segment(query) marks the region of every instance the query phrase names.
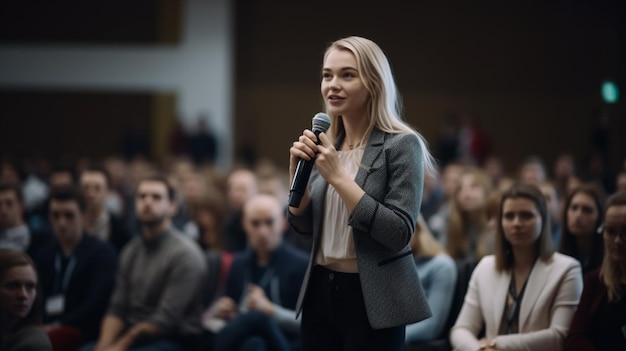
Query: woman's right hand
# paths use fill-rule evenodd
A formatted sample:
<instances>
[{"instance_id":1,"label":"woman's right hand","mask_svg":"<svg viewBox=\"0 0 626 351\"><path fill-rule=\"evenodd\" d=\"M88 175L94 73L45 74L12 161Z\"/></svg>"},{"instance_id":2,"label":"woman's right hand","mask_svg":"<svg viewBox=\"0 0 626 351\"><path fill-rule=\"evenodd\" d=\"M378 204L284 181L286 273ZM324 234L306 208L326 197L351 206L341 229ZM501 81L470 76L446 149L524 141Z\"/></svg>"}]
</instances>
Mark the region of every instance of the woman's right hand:
<instances>
[{"instance_id":1,"label":"woman's right hand","mask_svg":"<svg viewBox=\"0 0 626 351\"><path fill-rule=\"evenodd\" d=\"M289 167L290 177L293 178L297 165L298 161L301 159L306 160L310 160L314 158L317 152L317 145L316 143L318 140L314 133L310 129L305 129L303 133L293 145L290 149L290 162Z\"/></svg>"}]
</instances>

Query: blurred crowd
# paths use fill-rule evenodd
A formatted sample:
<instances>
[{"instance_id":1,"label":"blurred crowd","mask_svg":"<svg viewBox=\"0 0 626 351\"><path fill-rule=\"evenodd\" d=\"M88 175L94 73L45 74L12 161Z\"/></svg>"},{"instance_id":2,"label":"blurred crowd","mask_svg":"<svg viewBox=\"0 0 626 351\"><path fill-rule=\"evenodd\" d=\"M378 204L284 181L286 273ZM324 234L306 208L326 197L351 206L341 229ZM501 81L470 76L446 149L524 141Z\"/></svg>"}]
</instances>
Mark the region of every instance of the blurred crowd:
<instances>
[{"instance_id":1,"label":"blurred crowd","mask_svg":"<svg viewBox=\"0 0 626 351\"><path fill-rule=\"evenodd\" d=\"M86 344L103 351L110 315L118 316L124 325L117 330L116 337L132 330L146 337L131 338L131 345L146 345L156 340L169 339L187 348L226 350L298 349L298 325L293 311L312 242L291 232L285 220L289 189L287 170L264 158L222 170L213 164L214 155L207 159L198 154L179 153L159 164L142 157L127 158L114 156L93 160L87 158L56 163L45 159L14 161L5 158L0 165L0 248L28 254L26 266L32 257L39 304L42 322L55 350L76 350ZM449 342L448 335L462 306L472 272L483 257L496 254L502 223L502 197L518 182L533 186L542 193L550 223L549 234L555 250L578 260L583 275L601 268L605 251L601 235L605 201L609 195L626 191L626 165L614 175L609 173L601 156L580 168L578 155L563 153L550 166L538 155L531 155L513 170L506 170L502 159L494 155L484 134L472 127L438 139L439 173L425 176L420 220L412 244L418 269L435 317L407 328L407 348L425 349L437 341ZM171 273L169 263L152 277L151 269L166 260L185 266L166 252L159 252L159 260L150 256L154 239L148 235L152 227L193 244L193 249L177 242L171 245L206 267L185 280ZM133 304L142 304L131 291L120 293L120 284L138 289L189 283L188 279L200 281L186 290L198 290L198 298L189 296L188 303L198 302L197 310L187 305L162 306L167 296L143 296L149 306L131 308ZM162 218L167 225L156 228L150 215L164 198L167 202ZM271 325L253 338L247 331L251 325ZM144 321L150 321L161 330L132 329ZM447 280L439 281L433 275L440 267L447 267ZM162 313L169 323L153 320L150 313ZM143 274L136 274L137 257L144 261ZM277 265L259 263L264 255ZM193 317L188 330L179 327ZM193 343L184 337L194 334ZM164 281L143 281L158 277ZM93 308L81 314L79 308Z\"/></svg>"}]
</instances>

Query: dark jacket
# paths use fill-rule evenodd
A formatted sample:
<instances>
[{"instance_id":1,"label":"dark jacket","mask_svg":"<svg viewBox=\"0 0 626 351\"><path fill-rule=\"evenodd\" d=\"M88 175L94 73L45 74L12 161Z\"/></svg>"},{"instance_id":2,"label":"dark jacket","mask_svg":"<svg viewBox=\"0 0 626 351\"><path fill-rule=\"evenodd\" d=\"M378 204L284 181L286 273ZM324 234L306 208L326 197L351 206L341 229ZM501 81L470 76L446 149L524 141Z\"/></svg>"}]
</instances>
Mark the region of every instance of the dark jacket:
<instances>
[{"instance_id":1,"label":"dark jacket","mask_svg":"<svg viewBox=\"0 0 626 351\"><path fill-rule=\"evenodd\" d=\"M235 302L240 303L249 283L253 283L261 286L264 290L266 295L272 302L285 308L293 310L295 309L300 287L307 265L308 259L305 253L304 253L284 241L274 252L266 271L271 271L270 277L260 284L251 279L253 270L257 263L257 257L255 252L250 248L235 257L231 266L226 283L225 295L233 299ZM278 285L278 290L272 287Z\"/></svg>"},{"instance_id":2,"label":"dark jacket","mask_svg":"<svg viewBox=\"0 0 626 351\"><path fill-rule=\"evenodd\" d=\"M83 238L74 251L72 255L75 259L75 265L65 291L65 309L61 315L53 316L45 314L44 323L56 322L78 328L83 332L85 340L93 340L97 337L101 321L106 310L113 287L117 265L117 257L114 249L111 245L84 233ZM57 257L64 257L59 244L55 241L40 251L35 260L39 273L44 300L59 293L61 282L63 278L57 268Z\"/></svg>"},{"instance_id":3,"label":"dark jacket","mask_svg":"<svg viewBox=\"0 0 626 351\"><path fill-rule=\"evenodd\" d=\"M585 276L584 287L582 295L577 309L574 315L567 337L566 337L563 350L568 351L598 351L603 350L595 344L599 337L597 334L598 326L599 312L601 308L608 300L608 291L606 286L601 279L599 269L590 273ZM609 342L616 350L626 350L626 335L622 335ZM618 330L625 326L620 325L613 326ZM626 298L622 295L622 299ZM605 344L608 341L604 340Z\"/></svg>"}]
</instances>

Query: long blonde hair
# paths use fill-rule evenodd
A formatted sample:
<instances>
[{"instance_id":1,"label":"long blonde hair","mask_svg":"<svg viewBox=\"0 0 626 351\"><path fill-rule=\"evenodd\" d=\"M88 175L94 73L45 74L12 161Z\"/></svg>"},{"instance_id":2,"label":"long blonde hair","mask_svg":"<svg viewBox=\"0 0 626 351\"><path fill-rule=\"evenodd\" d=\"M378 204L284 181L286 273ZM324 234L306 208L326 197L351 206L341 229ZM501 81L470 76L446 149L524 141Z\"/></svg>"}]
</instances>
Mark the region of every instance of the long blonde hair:
<instances>
[{"instance_id":1,"label":"long blonde hair","mask_svg":"<svg viewBox=\"0 0 626 351\"><path fill-rule=\"evenodd\" d=\"M365 135L370 135L371 131L375 128L387 133L414 133L418 138L424 162L424 169L427 173L436 174L435 161L428 149L427 142L419 132L402 120L402 104L388 60L378 45L371 40L355 36L351 36L333 42L327 49L324 55L324 62L331 50L345 50L350 52L355 56L360 77L370 96L367 107L369 123ZM339 135L344 132L344 127L342 116L335 116L329 113L333 121L327 133L331 141L335 143Z\"/></svg>"},{"instance_id":2,"label":"long blonde hair","mask_svg":"<svg viewBox=\"0 0 626 351\"><path fill-rule=\"evenodd\" d=\"M477 168L469 168L463 172L460 178L468 175L473 177L474 179L484 191L485 195L485 204L480 210L479 214L472 218L463 213L458 202L458 195L461 189L461 181L456 187L451 200L451 209L447 229L447 250L452 257L458 259L465 258L469 250L469 240L466 231L469 226L473 226L477 230L476 245L476 260L490 253L487 243L488 238L485 236L489 235L487 224L487 204L491 191L491 180L485 172ZM473 218L474 222L470 222Z\"/></svg>"},{"instance_id":3,"label":"long blonde hair","mask_svg":"<svg viewBox=\"0 0 626 351\"><path fill-rule=\"evenodd\" d=\"M624 263L617 262L611 259L608 246L606 244L604 250L605 250L600 272L600 274L602 281L607 287L608 298L611 302L620 300L624 292L621 289L621 279L624 274ZM626 191L621 191L611 196L607 201L604 212L605 216L608 209L613 206L626 206Z\"/></svg>"}]
</instances>

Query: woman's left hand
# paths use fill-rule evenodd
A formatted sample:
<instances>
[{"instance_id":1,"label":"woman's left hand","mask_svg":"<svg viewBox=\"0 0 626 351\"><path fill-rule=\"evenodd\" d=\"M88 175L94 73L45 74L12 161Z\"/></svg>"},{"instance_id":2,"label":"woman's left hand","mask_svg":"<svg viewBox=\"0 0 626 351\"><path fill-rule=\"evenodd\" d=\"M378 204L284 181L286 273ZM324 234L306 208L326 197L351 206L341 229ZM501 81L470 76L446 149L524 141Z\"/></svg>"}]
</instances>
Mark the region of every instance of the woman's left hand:
<instances>
[{"instance_id":1,"label":"woman's left hand","mask_svg":"<svg viewBox=\"0 0 626 351\"><path fill-rule=\"evenodd\" d=\"M317 170L320 174L329 184L334 185L343 177L347 175L339 162L337 150L327 137L325 133L320 133L319 136L321 143L318 147L319 152L316 157L315 164Z\"/></svg>"}]
</instances>

